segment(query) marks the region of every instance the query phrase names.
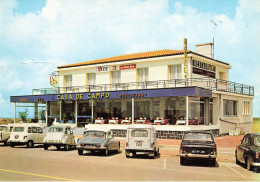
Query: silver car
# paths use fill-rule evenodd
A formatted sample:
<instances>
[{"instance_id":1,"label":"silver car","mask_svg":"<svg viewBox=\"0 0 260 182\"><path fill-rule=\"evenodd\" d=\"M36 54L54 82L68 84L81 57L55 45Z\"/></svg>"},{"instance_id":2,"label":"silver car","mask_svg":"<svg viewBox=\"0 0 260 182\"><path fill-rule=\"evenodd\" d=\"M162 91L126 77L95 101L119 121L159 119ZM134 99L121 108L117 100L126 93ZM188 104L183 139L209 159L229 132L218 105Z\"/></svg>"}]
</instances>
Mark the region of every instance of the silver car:
<instances>
[{"instance_id":1,"label":"silver car","mask_svg":"<svg viewBox=\"0 0 260 182\"><path fill-rule=\"evenodd\" d=\"M71 147L76 147L77 141L77 140L74 135L71 127L66 125L54 125L52 126L51 126L46 134L46 135L43 142L44 146L44 150L49 150L47 149L51 146L54 146L58 149L56 150L60 150L61 147L64 147L67 152Z\"/></svg>"},{"instance_id":2,"label":"silver car","mask_svg":"<svg viewBox=\"0 0 260 182\"><path fill-rule=\"evenodd\" d=\"M10 128L11 130L10 125L0 125L0 143L4 143L4 146L8 145L7 139L8 140L11 133Z\"/></svg>"},{"instance_id":3,"label":"silver car","mask_svg":"<svg viewBox=\"0 0 260 182\"><path fill-rule=\"evenodd\" d=\"M153 158L157 155L159 154L159 147L156 135L156 131L154 127L150 125L142 124L131 124L127 129L126 137L125 152L126 157L129 158L131 154L134 156L138 153L139 154L148 154L148 156Z\"/></svg>"},{"instance_id":4,"label":"silver car","mask_svg":"<svg viewBox=\"0 0 260 182\"><path fill-rule=\"evenodd\" d=\"M83 152L84 150L93 152L98 151L104 152L103 153L104 155L108 155L110 151L113 151L120 152L120 141L114 138L113 135L112 130L108 129L98 129L94 130L93 129L89 130L86 130L84 133L83 138L81 138L78 142L77 146L78 152L79 155L83 155Z\"/></svg>"},{"instance_id":5,"label":"silver car","mask_svg":"<svg viewBox=\"0 0 260 182\"><path fill-rule=\"evenodd\" d=\"M9 138L8 142L12 148L18 145L27 145L28 148L32 148L34 145L35 144L41 144L43 143L43 139L45 135L42 130L39 124L28 123L24 123L20 124L15 124L10 135L10 140Z\"/></svg>"}]
</instances>

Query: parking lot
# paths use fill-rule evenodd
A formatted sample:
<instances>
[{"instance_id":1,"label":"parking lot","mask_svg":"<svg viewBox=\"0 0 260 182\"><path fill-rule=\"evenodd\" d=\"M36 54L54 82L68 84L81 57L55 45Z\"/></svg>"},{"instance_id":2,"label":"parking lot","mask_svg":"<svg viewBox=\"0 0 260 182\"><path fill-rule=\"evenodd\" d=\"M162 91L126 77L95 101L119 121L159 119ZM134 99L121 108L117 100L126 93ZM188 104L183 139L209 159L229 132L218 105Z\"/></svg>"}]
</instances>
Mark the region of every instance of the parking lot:
<instances>
[{"instance_id":1,"label":"parking lot","mask_svg":"<svg viewBox=\"0 0 260 182\"><path fill-rule=\"evenodd\" d=\"M58 151L54 148L50 148L47 152L40 145L33 148L27 148L22 146L13 148L7 147L0 145L0 154L1 158L0 167L0 180L3 181L76 181L160 181L223 181L231 180L236 181L253 181L260 180L260 173L254 173L245 169L241 166L235 164L232 160L228 160L232 155L234 149L222 148L218 148L219 155L222 156L228 155L227 160L218 159L217 166L210 166L208 162L202 162L194 161L182 167L179 163L179 156L169 154L174 153L178 150L178 145L171 145L162 146L161 156L154 159L150 159L145 156L140 156L136 158L126 158L122 148L121 153L116 153L105 156L99 153L86 153L82 156L77 155L77 150L63 151Z\"/></svg>"}]
</instances>

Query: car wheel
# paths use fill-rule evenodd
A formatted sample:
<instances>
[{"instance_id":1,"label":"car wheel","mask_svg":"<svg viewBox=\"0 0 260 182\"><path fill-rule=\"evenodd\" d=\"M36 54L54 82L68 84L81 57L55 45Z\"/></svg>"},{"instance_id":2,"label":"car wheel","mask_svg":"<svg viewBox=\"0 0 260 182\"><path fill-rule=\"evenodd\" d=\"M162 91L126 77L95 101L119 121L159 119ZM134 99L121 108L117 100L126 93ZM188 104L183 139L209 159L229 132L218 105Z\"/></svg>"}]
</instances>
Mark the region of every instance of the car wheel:
<instances>
[{"instance_id":1,"label":"car wheel","mask_svg":"<svg viewBox=\"0 0 260 182\"><path fill-rule=\"evenodd\" d=\"M78 150L78 155L83 155L83 150Z\"/></svg>"},{"instance_id":2,"label":"car wheel","mask_svg":"<svg viewBox=\"0 0 260 182\"><path fill-rule=\"evenodd\" d=\"M216 166L216 159L214 158L215 159L211 159L211 166Z\"/></svg>"},{"instance_id":3,"label":"car wheel","mask_svg":"<svg viewBox=\"0 0 260 182\"><path fill-rule=\"evenodd\" d=\"M251 170L251 158L249 157L245 160L246 164L246 169Z\"/></svg>"},{"instance_id":4,"label":"car wheel","mask_svg":"<svg viewBox=\"0 0 260 182\"><path fill-rule=\"evenodd\" d=\"M69 149L69 145L67 143L64 148L65 148L66 151L70 150Z\"/></svg>"},{"instance_id":5,"label":"car wheel","mask_svg":"<svg viewBox=\"0 0 260 182\"><path fill-rule=\"evenodd\" d=\"M44 145L44 150L48 150L49 145L48 147L48 145Z\"/></svg>"},{"instance_id":6,"label":"car wheel","mask_svg":"<svg viewBox=\"0 0 260 182\"><path fill-rule=\"evenodd\" d=\"M34 144L33 145L33 141L29 141L27 145L28 148L32 148Z\"/></svg>"},{"instance_id":7,"label":"car wheel","mask_svg":"<svg viewBox=\"0 0 260 182\"><path fill-rule=\"evenodd\" d=\"M120 151L120 142L118 146L117 153L121 152Z\"/></svg>"},{"instance_id":8,"label":"car wheel","mask_svg":"<svg viewBox=\"0 0 260 182\"><path fill-rule=\"evenodd\" d=\"M10 145L13 149L15 146L14 144L10 144Z\"/></svg>"},{"instance_id":9,"label":"car wheel","mask_svg":"<svg viewBox=\"0 0 260 182\"><path fill-rule=\"evenodd\" d=\"M126 154L126 158L129 158L131 156L128 154Z\"/></svg>"},{"instance_id":10,"label":"car wheel","mask_svg":"<svg viewBox=\"0 0 260 182\"><path fill-rule=\"evenodd\" d=\"M55 149L60 150L61 147L59 145L55 147L57 148Z\"/></svg>"},{"instance_id":11,"label":"car wheel","mask_svg":"<svg viewBox=\"0 0 260 182\"><path fill-rule=\"evenodd\" d=\"M185 165L185 158L184 157L180 157L180 163L181 165Z\"/></svg>"},{"instance_id":12,"label":"car wheel","mask_svg":"<svg viewBox=\"0 0 260 182\"><path fill-rule=\"evenodd\" d=\"M160 155L159 154L159 146L158 149L156 152L156 156Z\"/></svg>"},{"instance_id":13,"label":"car wheel","mask_svg":"<svg viewBox=\"0 0 260 182\"><path fill-rule=\"evenodd\" d=\"M150 157L152 159L154 159L156 154L156 153L155 149Z\"/></svg>"},{"instance_id":14,"label":"car wheel","mask_svg":"<svg viewBox=\"0 0 260 182\"><path fill-rule=\"evenodd\" d=\"M236 164L239 165L240 165L240 163L237 157L237 154L236 157Z\"/></svg>"}]
</instances>

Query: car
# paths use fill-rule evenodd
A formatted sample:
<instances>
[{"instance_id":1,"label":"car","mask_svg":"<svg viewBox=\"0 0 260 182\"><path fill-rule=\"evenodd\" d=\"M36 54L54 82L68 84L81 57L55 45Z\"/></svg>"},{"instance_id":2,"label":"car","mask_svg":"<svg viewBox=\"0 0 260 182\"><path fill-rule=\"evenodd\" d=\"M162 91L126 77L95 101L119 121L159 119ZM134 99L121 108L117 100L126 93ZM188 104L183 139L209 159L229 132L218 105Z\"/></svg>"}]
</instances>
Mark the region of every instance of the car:
<instances>
[{"instance_id":1,"label":"car","mask_svg":"<svg viewBox=\"0 0 260 182\"><path fill-rule=\"evenodd\" d=\"M46 136L43 133L42 129L39 124L31 123L23 123L14 125L8 141L8 142L12 148L18 145L27 145L28 148L32 148L34 145L35 144L43 144L43 138Z\"/></svg>"},{"instance_id":2,"label":"car","mask_svg":"<svg viewBox=\"0 0 260 182\"><path fill-rule=\"evenodd\" d=\"M128 126L126 135L125 152L126 158L129 158L132 153L133 158L136 154L145 154L152 158L153 158L158 155L159 155L159 146L158 141L156 135L156 131L154 127L150 125L144 124L133 124Z\"/></svg>"},{"instance_id":3,"label":"car","mask_svg":"<svg viewBox=\"0 0 260 182\"><path fill-rule=\"evenodd\" d=\"M107 156L111 151L121 152L120 151L120 141L117 139L113 137L113 133L111 129L91 129L84 131L83 139L82 137L78 142L77 146L78 152L79 155L83 155L83 152L85 151L89 151L93 152L98 151L104 152L102 153Z\"/></svg>"},{"instance_id":4,"label":"car","mask_svg":"<svg viewBox=\"0 0 260 182\"><path fill-rule=\"evenodd\" d=\"M8 145L7 139L8 140L11 133L11 131L9 130L13 129L9 126L11 125L0 125L0 143L4 143L4 146Z\"/></svg>"},{"instance_id":5,"label":"car","mask_svg":"<svg viewBox=\"0 0 260 182\"><path fill-rule=\"evenodd\" d=\"M241 141L241 144L237 145L235 152L236 162L236 164L244 163L247 169L250 170L255 170L260 167L260 160L259 156L260 148L260 133L249 133L245 135Z\"/></svg>"},{"instance_id":6,"label":"car","mask_svg":"<svg viewBox=\"0 0 260 182\"><path fill-rule=\"evenodd\" d=\"M180 164L183 165L185 164L187 160L199 159L200 160L208 160L210 161L212 166L216 166L217 150L217 146L215 142L214 136L211 132L203 131L186 131L183 136L180 146L179 154L180 156Z\"/></svg>"},{"instance_id":7,"label":"car","mask_svg":"<svg viewBox=\"0 0 260 182\"><path fill-rule=\"evenodd\" d=\"M43 142L44 146L44 150L49 150L47 149L51 146L54 146L58 149L56 150L60 150L61 147L64 147L67 152L71 147L76 147L77 143L77 140L74 135L71 127L66 125L52 125L49 129L44 138Z\"/></svg>"}]
</instances>

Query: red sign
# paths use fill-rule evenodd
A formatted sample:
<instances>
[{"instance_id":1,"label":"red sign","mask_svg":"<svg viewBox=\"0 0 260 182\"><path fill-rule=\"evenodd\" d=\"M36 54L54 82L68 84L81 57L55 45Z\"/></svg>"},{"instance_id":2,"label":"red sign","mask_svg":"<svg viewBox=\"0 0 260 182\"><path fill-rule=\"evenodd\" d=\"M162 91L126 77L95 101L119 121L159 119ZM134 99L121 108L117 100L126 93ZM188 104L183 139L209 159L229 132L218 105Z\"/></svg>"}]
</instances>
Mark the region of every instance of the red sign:
<instances>
[{"instance_id":1,"label":"red sign","mask_svg":"<svg viewBox=\"0 0 260 182\"><path fill-rule=\"evenodd\" d=\"M120 70L131 69L135 69L136 68L136 64L131 64L133 65L123 65L119 67Z\"/></svg>"},{"instance_id":2,"label":"red sign","mask_svg":"<svg viewBox=\"0 0 260 182\"><path fill-rule=\"evenodd\" d=\"M117 68L117 66L112 66L112 70L115 71Z\"/></svg>"}]
</instances>

